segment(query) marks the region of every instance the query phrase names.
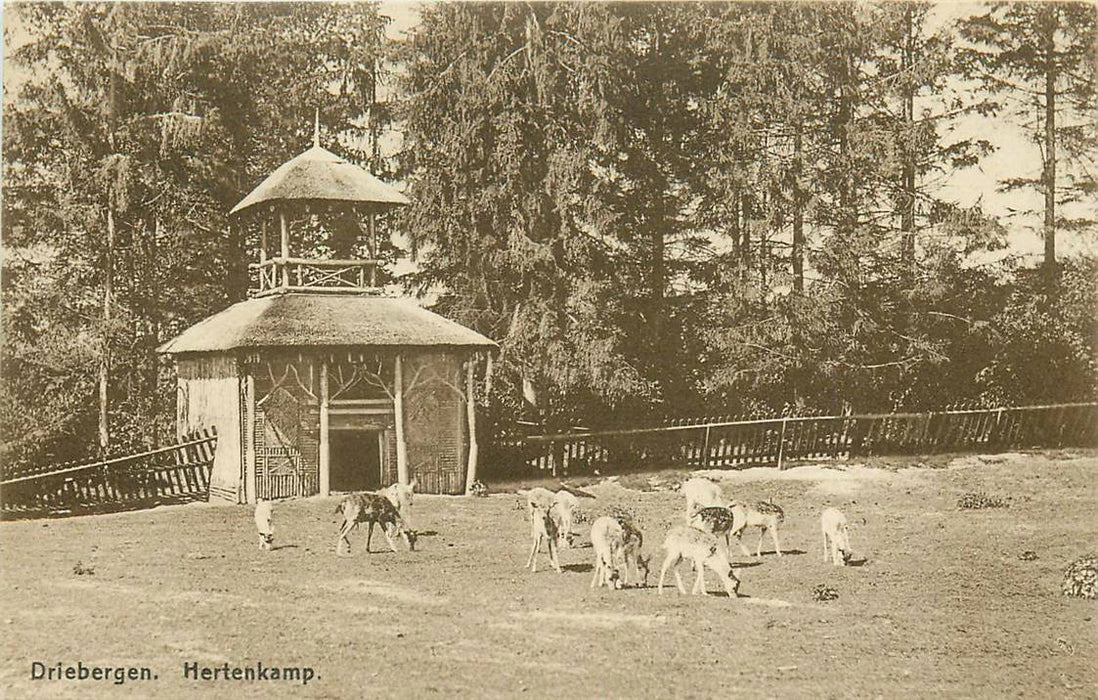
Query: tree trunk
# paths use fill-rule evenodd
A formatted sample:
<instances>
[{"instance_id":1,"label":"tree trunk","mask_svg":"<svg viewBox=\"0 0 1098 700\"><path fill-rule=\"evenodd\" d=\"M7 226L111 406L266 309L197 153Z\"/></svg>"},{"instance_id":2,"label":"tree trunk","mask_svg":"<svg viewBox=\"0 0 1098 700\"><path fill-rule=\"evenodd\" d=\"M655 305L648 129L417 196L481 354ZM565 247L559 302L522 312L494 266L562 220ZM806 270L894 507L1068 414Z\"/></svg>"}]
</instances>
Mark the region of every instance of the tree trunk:
<instances>
[{"instance_id":1,"label":"tree trunk","mask_svg":"<svg viewBox=\"0 0 1098 700\"><path fill-rule=\"evenodd\" d=\"M913 276L915 257L915 208L916 194L915 149L912 142L914 134L914 90L910 85L904 88L903 163L901 207L901 222L902 236L901 259L904 275L910 280ZM904 14L905 45L901 58L901 71L905 76L913 67L914 59L912 7L906 6Z\"/></svg>"},{"instance_id":2,"label":"tree trunk","mask_svg":"<svg viewBox=\"0 0 1098 700\"><path fill-rule=\"evenodd\" d=\"M1044 165L1042 177L1045 199L1044 226L1044 268L1050 301L1057 295L1058 275L1055 246L1056 230L1055 218L1056 194L1056 88L1057 69L1055 62L1055 34L1057 27L1057 8L1051 4L1045 6L1046 18L1044 30L1045 74L1045 108Z\"/></svg>"},{"instance_id":3,"label":"tree trunk","mask_svg":"<svg viewBox=\"0 0 1098 700\"><path fill-rule=\"evenodd\" d=\"M107 200L107 238L103 306L103 343L98 385L99 397L98 435L100 456L105 457L110 447L109 416L109 381L111 365L111 332L113 283L114 243L113 182L108 185ZM108 99L108 125L107 136L110 153L114 154L116 150L115 130L117 119L118 67L117 47L112 44Z\"/></svg>"},{"instance_id":4,"label":"tree trunk","mask_svg":"<svg viewBox=\"0 0 1098 700\"><path fill-rule=\"evenodd\" d=\"M794 140L793 179L793 219L792 262L793 284L794 291L799 294L804 292L804 207L803 194L800 187L803 165L803 145L802 126L798 121Z\"/></svg>"},{"instance_id":5,"label":"tree trunk","mask_svg":"<svg viewBox=\"0 0 1098 700\"><path fill-rule=\"evenodd\" d=\"M99 371L99 411L98 432L100 456L105 457L110 447L109 416L109 379L111 364L111 339L113 280L114 232L114 218L112 208L108 202L107 217L107 248L105 264L105 273L103 303L103 328L102 353Z\"/></svg>"},{"instance_id":6,"label":"tree trunk","mask_svg":"<svg viewBox=\"0 0 1098 700\"><path fill-rule=\"evenodd\" d=\"M744 192L741 198L742 212L741 235L740 251L741 253L741 282L746 284L749 279L749 272L753 264L751 231L752 227L751 215L752 217L751 194Z\"/></svg>"},{"instance_id":7,"label":"tree trunk","mask_svg":"<svg viewBox=\"0 0 1098 700\"><path fill-rule=\"evenodd\" d=\"M408 484L408 469L404 425L403 365L401 355L397 354L395 358L394 391L394 421L396 441L398 482L402 484Z\"/></svg>"},{"instance_id":8,"label":"tree trunk","mask_svg":"<svg viewBox=\"0 0 1098 700\"><path fill-rule=\"evenodd\" d=\"M469 494L477 477L477 471L479 452L476 430L475 377L475 356L471 356L467 365L467 372L465 397L469 438L469 444L466 485L465 492Z\"/></svg>"},{"instance_id":9,"label":"tree trunk","mask_svg":"<svg viewBox=\"0 0 1098 700\"><path fill-rule=\"evenodd\" d=\"M161 227L161 220L158 215L154 221L154 229L150 240L147 266L149 299L148 304L150 342L147 360L149 368L146 383L150 398L152 428L151 433L151 447L154 449L159 446L159 363L156 351L159 341L161 314L159 306L160 302L160 286L158 270L158 239Z\"/></svg>"}]
</instances>

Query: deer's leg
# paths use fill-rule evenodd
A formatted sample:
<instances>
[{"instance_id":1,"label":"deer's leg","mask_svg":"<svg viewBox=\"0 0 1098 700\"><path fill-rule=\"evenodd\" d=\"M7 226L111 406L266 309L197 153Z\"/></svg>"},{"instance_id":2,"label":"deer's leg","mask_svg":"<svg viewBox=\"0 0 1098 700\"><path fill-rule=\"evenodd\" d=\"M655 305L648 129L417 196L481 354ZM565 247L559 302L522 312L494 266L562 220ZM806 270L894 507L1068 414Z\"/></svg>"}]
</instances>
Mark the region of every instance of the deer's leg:
<instances>
[{"instance_id":1,"label":"deer's leg","mask_svg":"<svg viewBox=\"0 0 1098 700\"><path fill-rule=\"evenodd\" d=\"M596 553L596 556L594 568L594 574L589 588L602 587L602 582L600 576L602 572L602 558L600 554Z\"/></svg>"},{"instance_id":2,"label":"deer's leg","mask_svg":"<svg viewBox=\"0 0 1098 700\"><path fill-rule=\"evenodd\" d=\"M742 552L745 557L750 557L751 555L748 549L743 541L743 530L741 530L736 536L738 544Z\"/></svg>"},{"instance_id":3,"label":"deer's leg","mask_svg":"<svg viewBox=\"0 0 1098 700\"><path fill-rule=\"evenodd\" d=\"M388 544L392 552L395 553L398 551L392 535L392 531L396 526L391 523L381 524L380 526Z\"/></svg>"},{"instance_id":4,"label":"deer's leg","mask_svg":"<svg viewBox=\"0 0 1098 700\"><path fill-rule=\"evenodd\" d=\"M348 536L356 523L350 523L345 519L343 523L341 524L337 538L336 549L337 556L345 556L343 553L343 543L346 542L349 555L350 543Z\"/></svg>"},{"instance_id":5,"label":"deer's leg","mask_svg":"<svg viewBox=\"0 0 1098 700\"><path fill-rule=\"evenodd\" d=\"M563 573L559 562L557 547L554 543L555 538L549 536L548 541L548 546L550 562L557 573Z\"/></svg>"},{"instance_id":6,"label":"deer's leg","mask_svg":"<svg viewBox=\"0 0 1098 700\"><path fill-rule=\"evenodd\" d=\"M771 535L774 542L775 548L776 553L778 557L782 557L780 546L778 532L778 527L776 526L771 528L770 529Z\"/></svg>"},{"instance_id":7,"label":"deer's leg","mask_svg":"<svg viewBox=\"0 0 1098 700\"><path fill-rule=\"evenodd\" d=\"M370 553L370 545L371 543L373 530L376 522L371 520L368 524L367 540L366 545L366 549L367 553Z\"/></svg>"},{"instance_id":8,"label":"deer's leg","mask_svg":"<svg viewBox=\"0 0 1098 700\"><path fill-rule=\"evenodd\" d=\"M709 595L708 594L705 581L705 564L701 561L696 561L695 566L697 574L695 579L694 590L695 595L699 594L705 596Z\"/></svg>"},{"instance_id":9,"label":"deer's leg","mask_svg":"<svg viewBox=\"0 0 1098 700\"><path fill-rule=\"evenodd\" d=\"M660 574L660 578L658 584L658 594L662 595L663 586L666 574L668 570L674 563L677 564L677 560L676 555L668 554L663 563Z\"/></svg>"},{"instance_id":10,"label":"deer's leg","mask_svg":"<svg viewBox=\"0 0 1098 700\"><path fill-rule=\"evenodd\" d=\"M536 555L540 546L540 535L533 537L533 544L530 555L526 564L526 567L530 568L532 572L536 572Z\"/></svg>"},{"instance_id":11,"label":"deer's leg","mask_svg":"<svg viewBox=\"0 0 1098 700\"><path fill-rule=\"evenodd\" d=\"M677 586L680 594L684 595L687 593L677 566L674 570L675 577Z\"/></svg>"},{"instance_id":12,"label":"deer's leg","mask_svg":"<svg viewBox=\"0 0 1098 700\"><path fill-rule=\"evenodd\" d=\"M761 558L761 548L763 539L767 530L766 526L760 529L760 535L758 543L757 551L756 556Z\"/></svg>"}]
</instances>

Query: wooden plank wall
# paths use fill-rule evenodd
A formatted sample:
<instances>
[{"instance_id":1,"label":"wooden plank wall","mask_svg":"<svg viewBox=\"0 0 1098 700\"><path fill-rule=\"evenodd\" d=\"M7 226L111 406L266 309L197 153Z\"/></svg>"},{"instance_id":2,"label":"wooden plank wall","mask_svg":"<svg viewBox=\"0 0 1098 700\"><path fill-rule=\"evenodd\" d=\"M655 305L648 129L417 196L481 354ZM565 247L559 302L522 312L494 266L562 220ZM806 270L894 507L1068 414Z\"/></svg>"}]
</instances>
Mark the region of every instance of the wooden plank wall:
<instances>
[{"instance_id":1,"label":"wooden plank wall","mask_svg":"<svg viewBox=\"0 0 1098 700\"><path fill-rule=\"evenodd\" d=\"M666 468L745 468L753 466L786 466L790 461L866 457L877 455L929 454L981 450L1072 447L1098 447L1098 403L1087 403L932 412L849 416L793 417L663 426L659 428L522 437L510 436L493 446L493 460L523 466L529 472L551 472L556 475Z\"/></svg>"},{"instance_id":2,"label":"wooden plank wall","mask_svg":"<svg viewBox=\"0 0 1098 700\"><path fill-rule=\"evenodd\" d=\"M215 429L209 428L187 436L177 444L152 451L85 464L61 464L17 473L6 473L0 484L0 509L6 517L42 513L95 511L191 500L206 500L210 486L210 473L215 457L218 438Z\"/></svg>"}]
</instances>

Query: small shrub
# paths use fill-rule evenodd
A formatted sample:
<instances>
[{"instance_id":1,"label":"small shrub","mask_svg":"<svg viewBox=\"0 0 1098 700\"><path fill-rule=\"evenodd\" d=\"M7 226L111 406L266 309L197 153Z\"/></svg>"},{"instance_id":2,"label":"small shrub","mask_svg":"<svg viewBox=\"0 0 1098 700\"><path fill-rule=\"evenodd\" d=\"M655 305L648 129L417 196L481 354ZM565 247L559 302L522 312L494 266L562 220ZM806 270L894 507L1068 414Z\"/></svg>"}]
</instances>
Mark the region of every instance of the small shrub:
<instances>
[{"instance_id":1,"label":"small shrub","mask_svg":"<svg viewBox=\"0 0 1098 700\"><path fill-rule=\"evenodd\" d=\"M838 590L825 584L817 584L812 591L812 598L818 602L824 602L837 599L838 597Z\"/></svg>"},{"instance_id":2,"label":"small shrub","mask_svg":"<svg viewBox=\"0 0 1098 700\"><path fill-rule=\"evenodd\" d=\"M1076 560L1064 571L1063 593L1067 596L1094 599L1098 596L1098 555L1089 555Z\"/></svg>"},{"instance_id":3,"label":"small shrub","mask_svg":"<svg viewBox=\"0 0 1098 700\"><path fill-rule=\"evenodd\" d=\"M473 483L470 489L470 495L477 497L487 497L489 493L488 486L481 480L477 479Z\"/></svg>"},{"instance_id":4,"label":"small shrub","mask_svg":"<svg viewBox=\"0 0 1098 700\"><path fill-rule=\"evenodd\" d=\"M73 568L73 573L78 576L87 575L94 575L94 567L84 566L79 560Z\"/></svg>"},{"instance_id":5,"label":"small shrub","mask_svg":"<svg viewBox=\"0 0 1098 700\"><path fill-rule=\"evenodd\" d=\"M1001 508L1009 507L1009 503L1001 498L989 496L982 493L965 493L958 501L956 506L960 509L978 509Z\"/></svg>"},{"instance_id":6,"label":"small shrub","mask_svg":"<svg viewBox=\"0 0 1098 700\"><path fill-rule=\"evenodd\" d=\"M1034 551L1030 550L1026 550L1019 555L1019 559L1026 561L1033 561L1037 559L1038 555Z\"/></svg>"}]
</instances>

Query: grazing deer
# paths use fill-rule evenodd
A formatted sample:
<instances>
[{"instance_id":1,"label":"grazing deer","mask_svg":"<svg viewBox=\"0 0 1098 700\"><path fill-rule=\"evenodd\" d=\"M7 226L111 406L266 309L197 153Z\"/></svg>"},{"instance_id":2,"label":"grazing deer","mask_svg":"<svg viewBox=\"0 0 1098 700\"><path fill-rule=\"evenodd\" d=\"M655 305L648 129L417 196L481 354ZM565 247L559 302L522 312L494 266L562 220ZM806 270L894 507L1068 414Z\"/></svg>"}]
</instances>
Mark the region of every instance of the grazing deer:
<instances>
[{"instance_id":1,"label":"grazing deer","mask_svg":"<svg viewBox=\"0 0 1098 700\"><path fill-rule=\"evenodd\" d=\"M374 493L362 493L346 496L336 508L334 512L342 514L344 519L338 534L336 552L340 556L344 556L342 546L346 542L348 555L350 550L349 535L359 523L368 523L366 551L370 553L370 544L375 523L380 526L392 551L397 551L393 536L403 536L409 551L414 551L415 534L410 532L397 509L388 498Z\"/></svg>"},{"instance_id":2,"label":"grazing deer","mask_svg":"<svg viewBox=\"0 0 1098 700\"><path fill-rule=\"evenodd\" d=\"M643 535L628 518L621 516L604 516L599 518L592 524L591 535L592 546L595 551L595 571L591 587L606 585L619 589L628 583L630 564L634 567L643 585L647 586L650 558L642 557Z\"/></svg>"},{"instance_id":3,"label":"grazing deer","mask_svg":"<svg viewBox=\"0 0 1098 700\"><path fill-rule=\"evenodd\" d=\"M531 525L532 547L529 558L525 566L529 568L536 574L536 557L543 541L547 543L550 562L553 567L558 573L562 572L557 555L559 532L559 525L557 519L552 512L556 508L537 505L531 505L530 509L531 519Z\"/></svg>"},{"instance_id":4,"label":"grazing deer","mask_svg":"<svg viewBox=\"0 0 1098 700\"><path fill-rule=\"evenodd\" d=\"M680 489L686 498L686 517L688 522L699 508L711 506L720 506L724 504L721 486L705 478L692 478L682 483Z\"/></svg>"},{"instance_id":5,"label":"grazing deer","mask_svg":"<svg viewBox=\"0 0 1098 700\"><path fill-rule=\"evenodd\" d=\"M574 513L579 504L576 496L566 490L560 490L553 495L551 505L558 514L561 534L560 542L562 546L570 548L573 544L574 534L572 530L574 521Z\"/></svg>"},{"instance_id":6,"label":"grazing deer","mask_svg":"<svg viewBox=\"0 0 1098 700\"><path fill-rule=\"evenodd\" d=\"M258 499L256 505L254 516L255 523L258 531L260 549L270 551L273 545L272 503L268 500Z\"/></svg>"},{"instance_id":7,"label":"grazing deer","mask_svg":"<svg viewBox=\"0 0 1098 700\"><path fill-rule=\"evenodd\" d=\"M743 508L728 508L720 506L711 506L698 509L691 518L689 524L696 529L709 533L724 539L726 546L730 546L731 535L742 532L745 526L745 513Z\"/></svg>"},{"instance_id":8,"label":"grazing deer","mask_svg":"<svg viewBox=\"0 0 1098 700\"><path fill-rule=\"evenodd\" d=\"M823 535L824 559L825 563L830 559L837 566L845 566L851 558L851 552L848 527L846 519L843 513L837 509L828 507L821 513L821 527Z\"/></svg>"},{"instance_id":9,"label":"grazing deer","mask_svg":"<svg viewBox=\"0 0 1098 700\"><path fill-rule=\"evenodd\" d=\"M761 556L761 548L764 535L769 530L773 539L777 556L781 556L778 534L778 527L784 520L784 513L781 507L771 502L764 501L751 504L732 504L728 507L734 514L739 524L737 530L733 530L731 534L736 536L740 547L745 556L750 556L750 553L741 539L746 528L756 527L760 529L760 536L756 556Z\"/></svg>"},{"instance_id":10,"label":"grazing deer","mask_svg":"<svg viewBox=\"0 0 1098 700\"><path fill-rule=\"evenodd\" d=\"M411 520L410 513L415 489L418 481L414 478L406 485L398 482L391 485L379 493L387 498L397 510L406 525L410 526Z\"/></svg>"},{"instance_id":11,"label":"grazing deer","mask_svg":"<svg viewBox=\"0 0 1098 700\"><path fill-rule=\"evenodd\" d=\"M664 580L668 569L675 567L674 572L677 586L681 594L687 594L677 567L683 559L690 559L697 573L692 591L695 594L708 595L705 587L704 574L705 567L712 569L720 578L729 597L737 597L740 581L733 571L729 561L727 549L717 536L686 526L677 526L669 532L664 542L664 548L667 554L662 566L657 593L662 594Z\"/></svg>"}]
</instances>

